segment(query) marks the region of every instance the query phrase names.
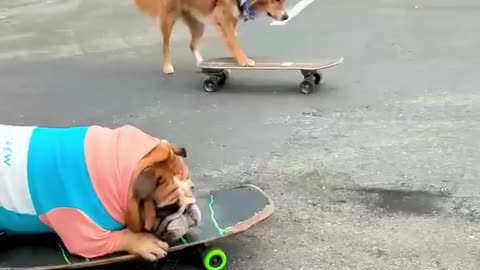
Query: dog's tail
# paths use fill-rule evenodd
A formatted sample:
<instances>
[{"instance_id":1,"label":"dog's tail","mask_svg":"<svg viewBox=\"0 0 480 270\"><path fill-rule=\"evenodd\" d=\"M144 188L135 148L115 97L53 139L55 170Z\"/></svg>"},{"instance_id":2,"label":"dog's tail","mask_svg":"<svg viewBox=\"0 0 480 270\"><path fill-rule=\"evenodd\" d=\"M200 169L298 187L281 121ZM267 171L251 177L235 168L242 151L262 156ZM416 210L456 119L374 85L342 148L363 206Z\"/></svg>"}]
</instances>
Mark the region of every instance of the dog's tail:
<instances>
[{"instance_id":1,"label":"dog's tail","mask_svg":"<svg viewBox=\"0 0 480 270\"><path fill-rule=\"evenodd\" d=\"M160 5L161 5L160 1L156 0L134 0L135 4L140 11L145 14L152 17L158 17L160 14Z\"/></svg>"}]
</instances>

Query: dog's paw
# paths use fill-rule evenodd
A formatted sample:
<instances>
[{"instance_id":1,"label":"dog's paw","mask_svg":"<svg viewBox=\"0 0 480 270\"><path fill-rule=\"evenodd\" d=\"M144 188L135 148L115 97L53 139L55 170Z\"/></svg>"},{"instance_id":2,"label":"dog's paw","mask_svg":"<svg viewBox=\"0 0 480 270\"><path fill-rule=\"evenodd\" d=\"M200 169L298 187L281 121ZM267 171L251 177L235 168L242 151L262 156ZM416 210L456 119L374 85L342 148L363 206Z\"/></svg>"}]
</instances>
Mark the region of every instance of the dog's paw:
<instances>
[{"instance_id":1,"label":"dog's paw","mask_svg":"<svg viewBox=\"0 0 480 270\"><path fill-rule=\"evenodd\" d=\"M197 65L201 64L203 62L203 58L199 51L193 51L193 54Z\"/></svg>"},{"instance_id":2,"label":"dog's paw","mask_svg":"<svg viewBox=\"0 0 480 270\"><path fill-rule=\"evenodd\" d=\"M173 65L169 64L165 64L167 65L164 65L163 70L164 74L173 74L174 72L174 70Z\"/></svg>"},{"instance_id":3,"label":"dog's paw","mask_svg":"<svg viewBox=\"0 0 480 270\"><path fill-rule=\"evenodd\" d=\"M239 61L238 62L240 66L253 66L255 65L255 61L251 59L247 58L243 59Z\"/></svg>"},{"instance_id":4,"label":"dog's paw","mask_svg":"<svg viewBox=\"0 0 480 270\"><path fill-rule=\"evenodd\" d=\"M140 255L144 259L150 261L155 261L164 258L167 254L168 244L160 240L152 234L145 233L137 234L137 238L135 240L134 249L130 252Z\"/></svg>"}]
</instances>

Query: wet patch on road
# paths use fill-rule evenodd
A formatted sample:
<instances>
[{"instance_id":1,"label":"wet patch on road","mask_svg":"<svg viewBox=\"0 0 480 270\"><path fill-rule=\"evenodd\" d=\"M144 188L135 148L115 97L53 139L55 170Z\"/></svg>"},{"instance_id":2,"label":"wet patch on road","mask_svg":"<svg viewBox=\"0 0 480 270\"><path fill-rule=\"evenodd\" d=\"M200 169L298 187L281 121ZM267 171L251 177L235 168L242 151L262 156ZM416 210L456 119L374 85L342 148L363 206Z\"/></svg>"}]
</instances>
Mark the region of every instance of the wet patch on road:
<instances>
[{"instance_id":1,"label":"wet patch on road","mask_svg":"<svg viewBox=\"0 0 480 270\"><path fill-rule=\"evenodd\" d=\"M436 192L420 190L403 190L376 188L361 188L356 191L363 195L363 201L369 209L378 210L390 214L398 214L427 215L434 214L445 211L443 205L450 197L448 193L442 192Z\"/></svg>"},{"instance_id":2,"label":"wet patch on road","mask_svg":"<svg viewBox=\"0 0 480 270\"><path fill-rule=\"evenodd\" d=\"M357 186L354 182L347 174L341 173L330 172L321 170L306 171L289 180L288 190L299 193L313 206L326 205L358 204L358 201L369 210L389 214L399 214L428 215L445 212L444 205L451 199L451 195L446 191L414 190L387 188L377 188Z\"/></svg>"},{"instance_id":3,"label":"wet patch on road","mask_svg":"<svg viewBox=\"0 0 480 270\"><path fill-rule=\"evenodd\" d=\"M480 220L480 203L473 203L480 199L472 198L456 198L447 189L407 189L394 187L390 188L368 187L358 186L348 174L329 171L324 168L298 172L297 176L285 178L285 190L276 196L281 200L286 196L300 196L296 202L315 212L332 211L339 212L353 210L380 216L455 216L470 220ZM288 213L294 216L299 213Z\"/></svg>"}]
</instances>

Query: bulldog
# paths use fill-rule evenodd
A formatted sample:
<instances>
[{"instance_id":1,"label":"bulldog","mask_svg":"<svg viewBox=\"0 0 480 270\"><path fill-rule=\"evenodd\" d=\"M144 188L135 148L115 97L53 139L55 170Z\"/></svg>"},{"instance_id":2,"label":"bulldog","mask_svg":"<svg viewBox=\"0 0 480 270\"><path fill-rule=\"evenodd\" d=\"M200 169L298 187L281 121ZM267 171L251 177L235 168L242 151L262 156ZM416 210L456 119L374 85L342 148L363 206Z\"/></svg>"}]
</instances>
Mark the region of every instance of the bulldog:
<instances>
[{"instance_id":1,"label":"bulldog","mask_svg":"<svg viewBox=\"0 0 480 270\"><path fill-rule=\"evenodd\" d=\"M185 160L187 153L185 148L151 136L135 127L127 125L114 129L98 126L58 128L0 125L0 231L9 234L36 234L53 232L59 236L70 253L87 258L94 258L118 252L125 252L137 255L146 260L152 261L165 257L170 242L180 237L190 228L199 224L201 217L194 195L194 186ZM170 233L182 220L187 222L182 232ZM162 211L167 212L163 217L156 214ZM160 237L166 233L168 237Z\"/></svg>"}]
</instances>

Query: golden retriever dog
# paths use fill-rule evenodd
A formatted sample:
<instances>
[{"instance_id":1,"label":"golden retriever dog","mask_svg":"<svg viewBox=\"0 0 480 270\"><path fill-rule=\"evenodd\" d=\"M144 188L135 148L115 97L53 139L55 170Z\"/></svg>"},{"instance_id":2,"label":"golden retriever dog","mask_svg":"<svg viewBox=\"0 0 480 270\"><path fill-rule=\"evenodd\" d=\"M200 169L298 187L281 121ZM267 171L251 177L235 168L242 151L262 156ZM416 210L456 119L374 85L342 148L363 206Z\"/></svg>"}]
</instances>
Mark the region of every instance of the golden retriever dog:
<instances>
[{"instance_id":1,"label":"golden retriever dog","mask_svg":"<svg viewBox=\"0 0 480 270\"><path fill-rule=\"evenodd\" d=\"M189 28L191 34L190 49L198 65L203 59L200 52L200 42L204 32L204 25L208 22L212 23L215 27L228 48L232 56L240 66L255 65L254 61L248 57L242 49L238 40L236 30L239 19L252 20L259 13L264 13L276 20L282 21L288 19L288 15L284 7L285 0L134 0L135 4L140 11L149 16L158 19L160 29L163 39L163 72L168 75L175 72L171 61L170 48L170 39L173 27L178 19L181 18Z\"/></svg>"},{"instance_id":2,"label":"golden retriever dog","mask_svg":"<svg viewBox=\"0 0 480 270\"><path fill-rule=\"evenodd\" d=\"M70 253L87 258L94 258L118 252L127 252L151 261L163 258L166 254L170 244L155 235L154 224L158 224L157 209L172 208L172 212L183 211L191 217L193 226L200 222L200 214L193 191L193 183L185 159L187 155L186 149L149 135L139 129L129 125L113 129L97 126L58 128L23 126L0 125L0 138L2 162L0 166L0 230L7 235L53 233L58 235Z\"/></svg>"}]
</instances>

